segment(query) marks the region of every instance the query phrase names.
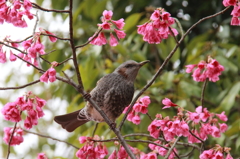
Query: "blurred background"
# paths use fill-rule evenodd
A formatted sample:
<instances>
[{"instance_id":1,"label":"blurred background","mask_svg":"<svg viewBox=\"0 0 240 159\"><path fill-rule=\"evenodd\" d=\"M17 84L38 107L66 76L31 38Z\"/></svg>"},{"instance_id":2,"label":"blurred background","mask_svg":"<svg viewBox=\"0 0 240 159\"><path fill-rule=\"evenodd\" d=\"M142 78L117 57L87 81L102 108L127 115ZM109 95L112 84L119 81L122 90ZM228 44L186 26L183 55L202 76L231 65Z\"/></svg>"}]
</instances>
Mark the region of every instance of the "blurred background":
<instances>
[{"instance_id":1,"label":"blurred background","mask_svg":"<svg viewBox=\"0 0 240 159\"><path fill-rule=\"evenodd\" d=\"M240 157L240 115L240 65L239 46L240 30L239 26L230 26L232 8L223 14L205 21L195 27L185 39L155 82L144 94L150 97L152 102L149 107L149 114L154 118L157 112L165 116L173 116L177 113L175 109L162 110L161 100L166 97L171 99L175 103L187 110L194 111L197 106L201 105L200 101L202 82L194 82L190 74L185 74L185 65L196 64L201 60L206 60L209 55L218 60L226 69L216 83L208 82L205 94L205 106L209 111L219 113L225 111L229 119L227 123L229 127L228 131L219 138L209 137L205 144L206 150L218 144L232 148L231 153L233 158ZM128 0L124 1L118 0L83 0L74 2L74 15L73 19L75 44L80 45L86 42L94 33L97 29L97 24L102 23L100 19L104 10L113 10L113 20L124 18L126 23L124 29L127 34L126 38L120 41L119 45L113 48L109 45L101 46L88 45L82 48L77 49L77 56L85 90L89 92L94 88L97 81L103 76L110 73L123 62L130 59L137 61L150 60L151 62L143 67L140 71L135 83L135 95L151 79L167 56L175 46L175 42L172 37L156 45L145 43L137 32L137 26L147 22L152 12L159 7L163 8L179 21L184 32L196 22L202 18L220 11L225 8L220 0L203 0L199 1L183 0ZM0 91L0 109L8 102L12 102L27 91L31 91L48 102L44 109L45 116L39 120L39 124L31 129L30 131L39 133L60 139L81 147L78 140L79 136L91 136L95 126L94 122L89 122L76 130L72 133L68 133L53 121L54 116L77 110L84 107L85 103L81 95L73 87L59 81L47 84L41 83L19 90L8 90ZM37 153L45 152L49 158L75 158L76 149L64 143L26 133L22 144L11 148L11 159L29 159L36 158ZM39 73L19 60L13 63L0 64L1 75L0 80L0 87L19 86L40 78ZM38 27L48 30L60 37L68 38L69 16L65 14L38 11L40 21ZM50 43L47 37L42 37L46 52L57 50L46 56L46 60L60 62L71 57L71 50L68 42L59 40L55 43ZM151 121L146 115L141 115L142 123L138 126L126 121L122 130L123 135L139 132L149 134L147 128ZM50 1L36 0L37 5L50 9L66 10L69 9L67 0ZM63 76L63 70L76 82L76 76L72 61L56 68L59 75ZM20 29L11 36L13 40L22 39L32 34L32 29L36 20L29 22L29 29L25 32ZM115 136L106 124L100 123L96 132L99 136L104 136L106 140ZM5 121L1 113L0 138L3 138L3 127L13 127L13 123ZM142 151L149 152L148 145L141 143L130 143L131 147L136 147ZM0 157L5 158L7 153L7 145L0 139ZM189 152L190 148L179 147L178 152L182 154ZM114 143L106 143L110 154L115 148ZM189 158L198 158L199 153L195 150ZM43 61L41 66L46 70L51 66ZM5 23L1 30L11 30ZM173 26L180 32L179 26ZM121 121L122 116L117 121L117 125ZM181 33L176 38L181 39Z\"/></svg>"}]
</instances>

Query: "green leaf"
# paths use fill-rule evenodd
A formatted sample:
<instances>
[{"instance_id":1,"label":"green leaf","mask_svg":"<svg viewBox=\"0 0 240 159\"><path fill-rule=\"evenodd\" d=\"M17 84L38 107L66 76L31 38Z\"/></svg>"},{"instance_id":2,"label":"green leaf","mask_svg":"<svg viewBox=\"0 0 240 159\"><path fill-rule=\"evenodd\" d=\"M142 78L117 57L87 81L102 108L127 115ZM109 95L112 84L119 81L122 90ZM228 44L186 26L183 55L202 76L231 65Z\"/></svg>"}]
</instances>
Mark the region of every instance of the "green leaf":
<instances>
[{"instance_id":1,"label":"green leaf","mask_svg":"<svg viewBox=\"0 0 240 159\"><path fill-rule=\"evenodd\" d=\"M129 30L133 28L134 26L135 28L139 20L142 15L141 13L135 13L131 15L125 20L125 23L124 30L128 31Z\"/></svg>"},{"instance_id":2,"label":"green leaf","mask_svg":"<svg viewBox=\"0 0 240 159\"><path fill-rule=\"evenodd\" d=\"M235 102L235 97L239 94L240 88L240 82L238 82L234 84L228 93L222 101L219 107L221 111L222 110L223 110L227 112L231 109Z\"/></svg>"}]
</instances>

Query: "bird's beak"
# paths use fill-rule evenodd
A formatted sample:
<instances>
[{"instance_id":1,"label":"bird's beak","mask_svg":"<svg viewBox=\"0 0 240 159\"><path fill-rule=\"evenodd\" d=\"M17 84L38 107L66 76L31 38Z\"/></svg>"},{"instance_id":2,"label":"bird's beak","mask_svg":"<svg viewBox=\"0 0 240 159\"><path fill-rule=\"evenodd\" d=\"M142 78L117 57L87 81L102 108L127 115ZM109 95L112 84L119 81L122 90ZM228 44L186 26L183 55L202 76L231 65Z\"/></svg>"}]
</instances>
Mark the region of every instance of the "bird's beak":
<instances>
[{"instance_id":1,"label":"bird's beak","mask_svg":"<svg viewBox=\"0 0 240 159\"><path fill-rule=\"evenodd\" d=\"M151 61L147 60L145 61L143 61L139 63L140 67L141 67L147 63Z\"/></svg>"}]
</instances>

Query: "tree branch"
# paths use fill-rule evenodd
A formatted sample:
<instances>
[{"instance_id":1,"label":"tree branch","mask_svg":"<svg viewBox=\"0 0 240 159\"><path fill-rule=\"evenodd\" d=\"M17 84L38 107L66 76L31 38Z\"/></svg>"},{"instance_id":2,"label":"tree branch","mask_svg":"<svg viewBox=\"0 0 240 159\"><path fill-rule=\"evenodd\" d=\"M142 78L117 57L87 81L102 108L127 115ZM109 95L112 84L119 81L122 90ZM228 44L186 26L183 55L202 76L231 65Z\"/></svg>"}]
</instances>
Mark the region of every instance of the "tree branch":
<instances>
[{"instance_id":1,"label":"tree branch","mask_svg":"<svg viewBox=\"0 0 240 159\"><path fill-rule=\"evenodd\" d=\"M206 87L208 80L209 79L206 79L203 84L201 95L201 101L200 99L201 103L201 106L204 107L204 95Z\"/></svg>"},{"instance_id":2,"label":"tree branch","mask_svg":"<svg viewBox=\"0 0 240 159\"><path fill-rule=\"evenodd\" d=\"M33 85L39 82L40 82L40 80L36 80L34 81L21 86L11 87L0 87L0 90L4 90L17 89L21 89L27 87L31 85Z\"/></svg>"},{"instance_id":3,"label":"tree branch","mask_svg":"<svg viewBox=\"0 0 240 159\"><path fill-rule=\"evenodd\" d=\"M10 138L8 145L7 158L5 159L8 159L10 154L10 148L11 148L10 144L12 141L15 129L16 129L17 123L17 121L15 124L11 135Z\"/></svg>"},{"instance_id":4,"label":"tree branch","mask_svg":"<svg viewBox=\"0 0 240 159\"><path fill-rule=\"evenodd\" d=\"M69 10L62 10L48 9L44 8L40 6L35 3L32 2L33 7L39 9L43 11L50 12L63 13L69 13Z\"/></svg>"},{"instance_id":5,"label":"tree branch","mask_svg":"<svg viewBox=\"0 0 240 159\"><path fill-rule=\"evenodd\" d=\"M51 139L57 141L62 142L68 145L73 147L78 150L80 148L68 142L55 138L50 136L44 135L34 132L28 131L30 130L23 129L24 132L36 135L42 137Z\"/></svg>"}]
</instances>

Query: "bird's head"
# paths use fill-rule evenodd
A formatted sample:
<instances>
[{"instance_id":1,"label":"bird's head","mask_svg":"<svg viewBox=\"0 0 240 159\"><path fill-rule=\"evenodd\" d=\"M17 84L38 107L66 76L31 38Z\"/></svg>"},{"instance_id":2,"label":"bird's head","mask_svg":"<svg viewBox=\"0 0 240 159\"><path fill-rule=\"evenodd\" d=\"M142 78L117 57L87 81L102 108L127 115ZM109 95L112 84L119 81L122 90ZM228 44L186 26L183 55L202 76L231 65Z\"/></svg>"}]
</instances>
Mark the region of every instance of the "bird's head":
<instances>
[{"instance_id":1,"label":"bird's head","mask_svg":"<svg viewBox=\"0 0 240 159\"><path fill-rule=\"evenodd\" d=\"M128 80L132 82L134 82L135 79L137 75L140 68L145 64L149 62L148 60L146 61L144 61L139 63L135 61L131 60L130 60L128 61L127 61L123 63L115 69L114 73L117 73L121 75Z\"/></svg>"}]
</instances>

